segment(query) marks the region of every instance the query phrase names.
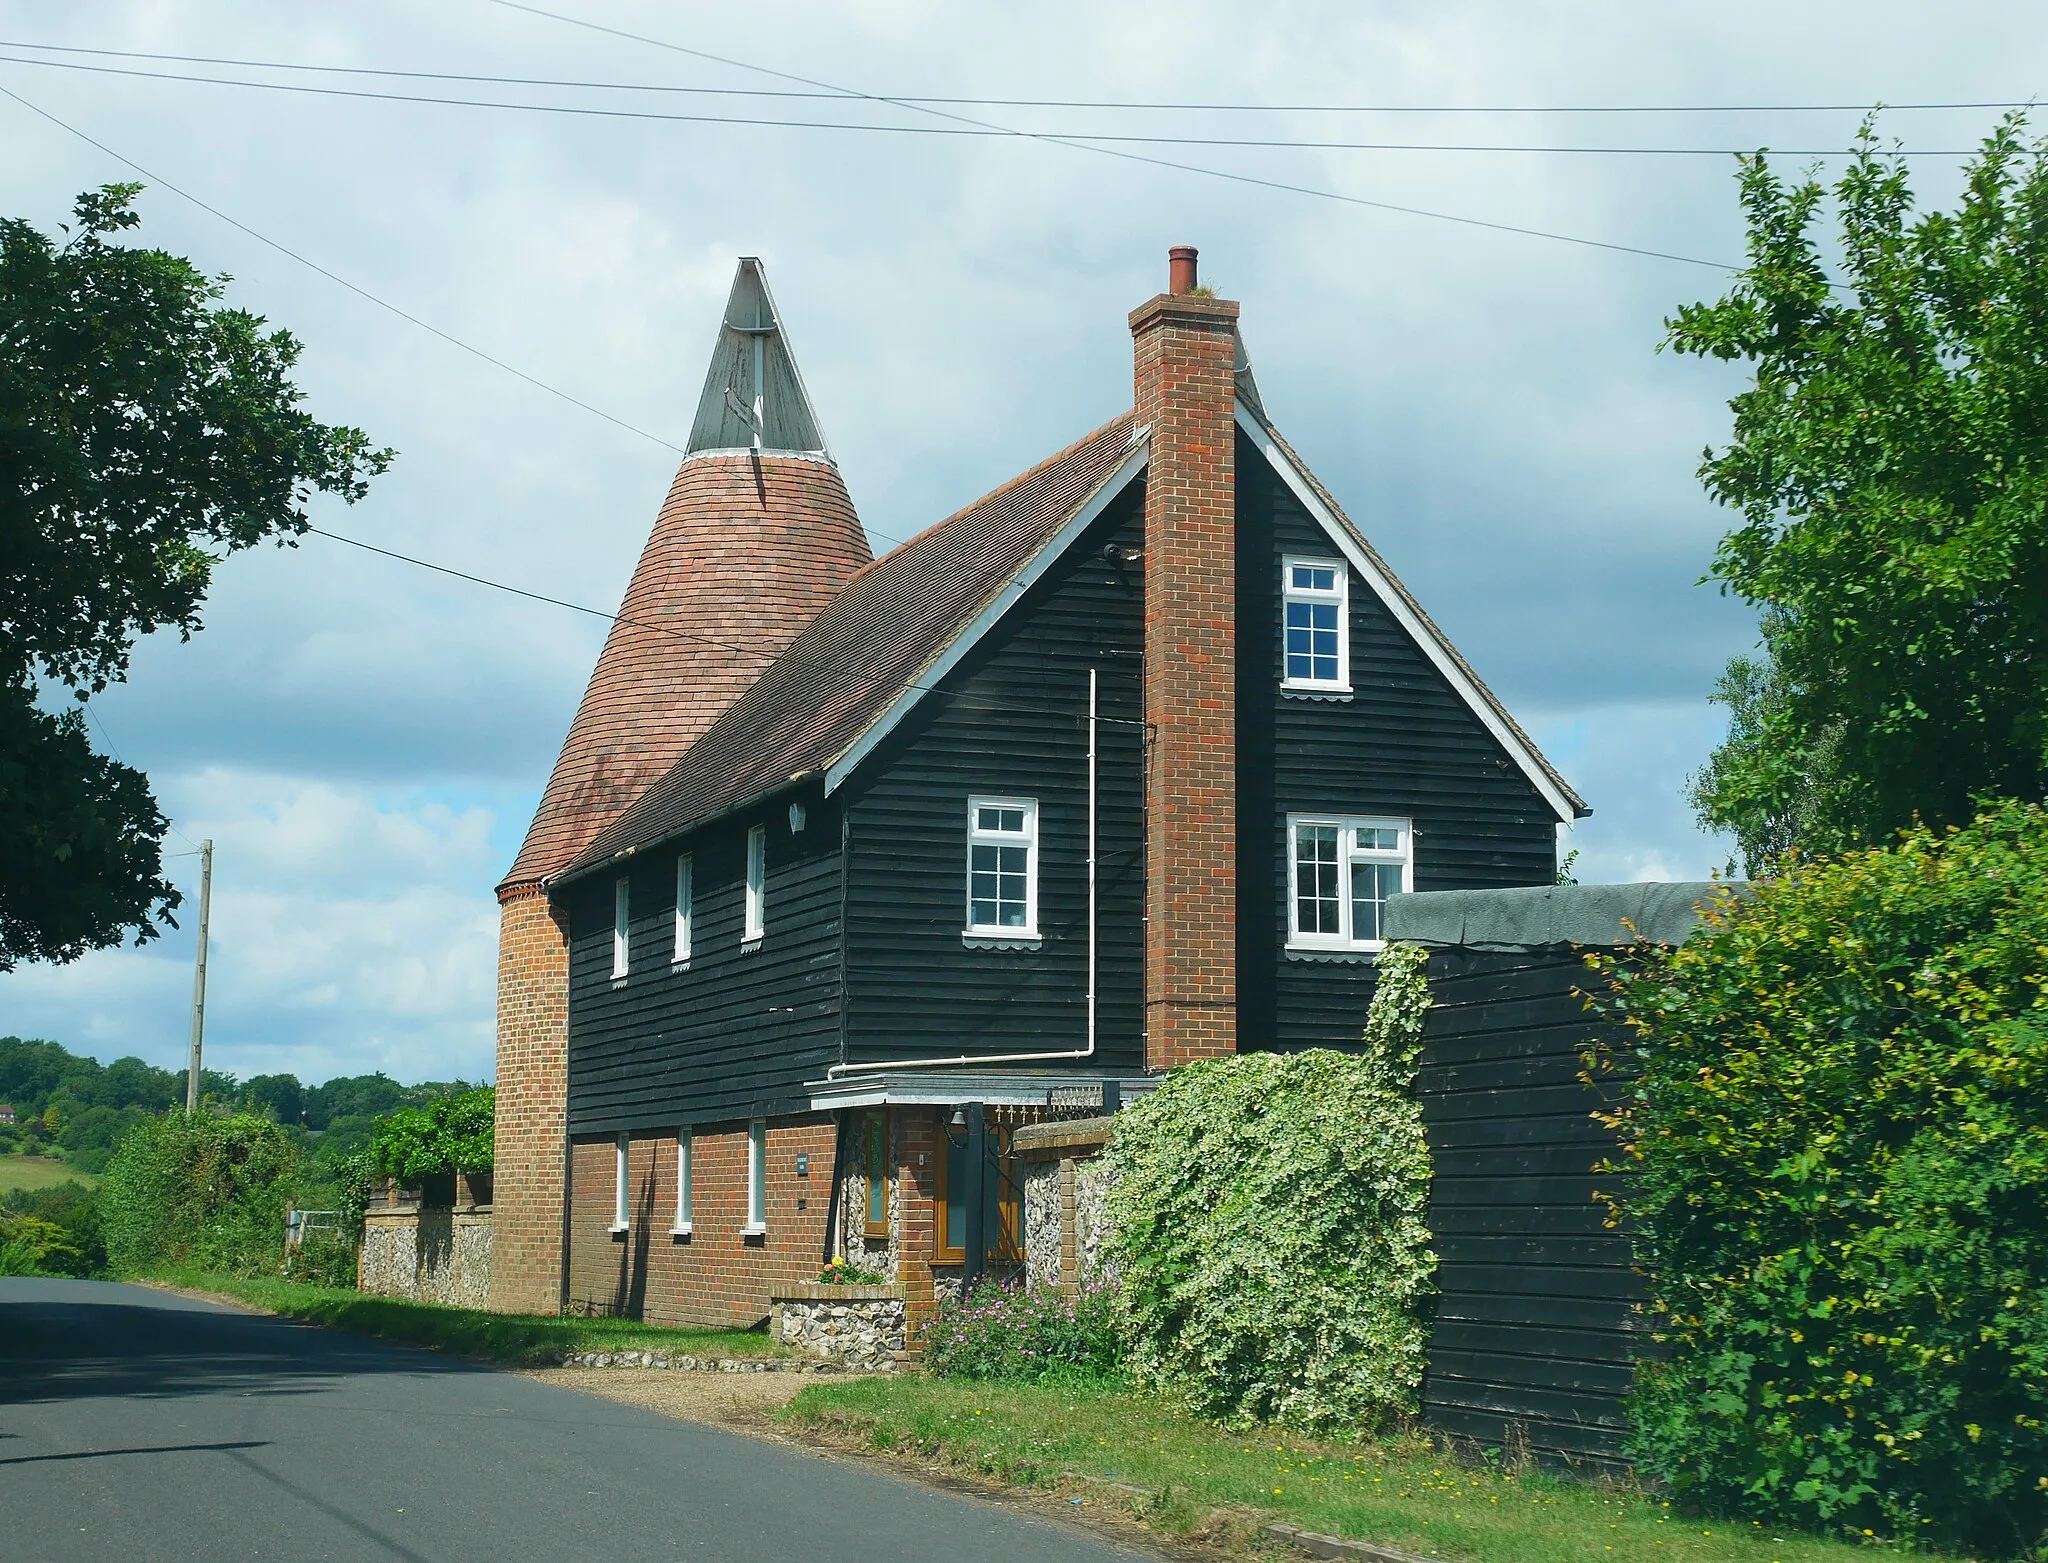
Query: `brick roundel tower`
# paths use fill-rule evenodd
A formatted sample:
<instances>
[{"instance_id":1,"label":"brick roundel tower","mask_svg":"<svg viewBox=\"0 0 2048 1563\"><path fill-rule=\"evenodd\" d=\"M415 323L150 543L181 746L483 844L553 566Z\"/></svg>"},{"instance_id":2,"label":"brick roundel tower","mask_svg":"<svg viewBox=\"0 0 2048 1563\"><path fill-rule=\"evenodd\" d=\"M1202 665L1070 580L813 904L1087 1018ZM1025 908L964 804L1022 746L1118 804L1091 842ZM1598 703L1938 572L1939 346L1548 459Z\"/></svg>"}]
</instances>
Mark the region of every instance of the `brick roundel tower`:
<instances>
[{"instance_id":1,"label":"brick roundel tower","mask_svg":"<svg viewBox=\"0 0 2048 1563\"><path fill-rule=\"evenodd\" d=\"M703 733L872 556L862 528L820 431L758 260L740 261L682 463L648 539L519 855L497 892L501 908L497 1040L497 1113L491 1302L498 1310L554 1314L562 1304L565 1195L568 983L568 938L546 895L546 880L569 864Z\"/></svg>"}]
</instances>

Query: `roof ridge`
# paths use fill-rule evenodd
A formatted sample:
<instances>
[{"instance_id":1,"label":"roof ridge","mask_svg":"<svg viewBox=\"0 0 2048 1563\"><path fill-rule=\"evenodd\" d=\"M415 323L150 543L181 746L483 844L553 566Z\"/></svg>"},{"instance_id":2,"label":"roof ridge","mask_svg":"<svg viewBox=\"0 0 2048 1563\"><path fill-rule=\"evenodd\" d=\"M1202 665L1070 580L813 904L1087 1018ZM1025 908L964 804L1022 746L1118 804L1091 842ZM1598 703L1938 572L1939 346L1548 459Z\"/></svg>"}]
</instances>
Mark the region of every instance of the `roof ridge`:
<instances>
[{"instance_id":1,"label":"roof ridge","mask_svg":"<svg viewBox=\"0 0 2048 1563\"><path fill-rule=\"evenodd\" d=\"M1121 421L1127 420L1135 427L1136 413L1134 408L1117 415L1012 479L987 492L949 515L927 525L885 553L874 558L851 577L842 589L842 595L853 588L862 577L958 521L972 511L1024 486L1047 470L1072 457Z\"/></svg>"}]
</instances>

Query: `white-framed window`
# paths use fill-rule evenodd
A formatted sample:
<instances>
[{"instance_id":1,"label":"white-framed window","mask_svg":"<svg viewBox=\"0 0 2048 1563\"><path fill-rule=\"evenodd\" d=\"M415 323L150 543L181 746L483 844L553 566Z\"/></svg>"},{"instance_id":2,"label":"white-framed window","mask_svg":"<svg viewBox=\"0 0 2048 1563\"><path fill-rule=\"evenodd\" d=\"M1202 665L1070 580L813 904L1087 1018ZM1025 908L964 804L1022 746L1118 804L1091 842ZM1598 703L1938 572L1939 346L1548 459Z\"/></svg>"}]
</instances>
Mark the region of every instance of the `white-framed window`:
<instances>
[{"instance_id":1,"label":"white-framed window","mask_svg":"<svg viewBox=\"0 0 2048 1563\"><path fill-rule=\"evenodd\" d=\"M629 1133L621 1132L615 1138L615 1193L613 1221L610 1230L615 1233L627 1231L630 1223Z\"/></svg>"},{"instance_id":2,"label":"white-framed window","mask_svg":"<svg viewBox=\"0 0 2048 1563\"><path fill-rule=\"evenodd\" d=\"M672 1234L687 1237L693 1230L693 1131L687 1127L678 1130L677 1151L677 1200Z\"/></svg>"},{"instance_id":3,"label":"white-framed window","mask_svg":"<svg viewBox=\"0 0 2048 1563\"><path fill-rule=\"evenodd\" d=\"M756 825L749 830L747 844L743 941L749 943L763 939L765 929L766 825Z\"/></svg>"},{"instance_id":4,"label":"white-framed window","mask_svg":"<svg viewBox=\"0 0 2048 1563\"><path fill-rule=\"evenodd\" d=\"M1290 948L1377 951L1383 947L1386 898L1412 889L1413 822L1397 818L1290 815L1288 820Z\"/></svg>"},{"instance_id":5,"label":"white-framed window","mask_svg":"<svg viewBox=\"0 0 2048 1563\"><path fill-rule=\"evenodd\" d=\"M966 930L969 934L1026 939L1038 937L1036 887L1038 860L1038 806L1036 798L969 797L966 905Z\"/></svg>"},{"instance_id":6,"label":"white-framed window","mask_svg":"<svg viewBox=\"0 0 2048 1563\"><path fill-rule=\"evenodd\" d=\"M612 940L612 962L611 975L614 980L623 979L628 975L630 960L630 879L622 875L614 883L614 920Z\"/></svg>"},{"instance_id":7,"label":"white-framed window","mask_svg":"<svg viewBox=\"0 0 2048 1563\"><path fill-rule=\"evenodd\" d=\"M671 963L678 965L687 964L691 958L693 905L693 860L689 854L682 854L677 859L675 885L674 944Z\"/></svg>"},{"instance_id":8,"label":"white-framed window","mask_svg":"<svg viewBox=\"0 0 2048 1563\"><path fill-rule=\"evenodd\" d=\"M1283 687L1348 693L1349 689L1348 572L1343 561L1290 557L1283 558Z\"/></svg>"},{"instance_id":9,"label":"white-framed window","mask_svg":"<svg viewBox=\"0 0 2048 1563\"><path fill-rule=\"evenodd\" d=\"M766 1232L767 1128L765 1120L753 1120L748 1127L747 1168L747 1221L742 1235L759 1235Z\"/></svg>"}]
</instances>

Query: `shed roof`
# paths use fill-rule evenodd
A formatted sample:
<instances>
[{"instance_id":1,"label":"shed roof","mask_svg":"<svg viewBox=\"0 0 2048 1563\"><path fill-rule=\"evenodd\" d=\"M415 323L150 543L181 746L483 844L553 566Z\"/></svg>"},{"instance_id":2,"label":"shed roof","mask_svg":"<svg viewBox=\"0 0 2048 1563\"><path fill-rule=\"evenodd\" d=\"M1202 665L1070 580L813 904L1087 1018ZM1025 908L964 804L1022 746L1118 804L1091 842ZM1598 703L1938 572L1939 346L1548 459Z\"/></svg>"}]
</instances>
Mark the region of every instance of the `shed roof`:
<instances>
[{"instance_id":1,"label":"shed roof","mask_svg":"<svg viewBox=\"0 0 2048 1563\"><path fill-rule=\"evenodd\" d=\"M1701 924L1700 905L1724 894L1740 900L1752 893L1743 880L1606 885L1570 885L1484 890L1435 891L1399 895L1388 898L1385 929L1389 939L1433 946L1510 952L1576 945L1680 944Z\"/></svg>"}]
</instances>

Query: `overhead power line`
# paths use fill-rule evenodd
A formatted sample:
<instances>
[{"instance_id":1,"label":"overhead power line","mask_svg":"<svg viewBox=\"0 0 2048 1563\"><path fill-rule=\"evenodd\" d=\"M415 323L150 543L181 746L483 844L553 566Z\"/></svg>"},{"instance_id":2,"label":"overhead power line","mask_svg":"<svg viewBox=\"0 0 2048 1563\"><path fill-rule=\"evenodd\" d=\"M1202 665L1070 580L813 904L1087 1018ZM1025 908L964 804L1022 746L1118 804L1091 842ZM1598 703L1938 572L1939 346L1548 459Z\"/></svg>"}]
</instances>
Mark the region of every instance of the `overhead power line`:
<instances>
[{"instance_id":1,"label":"overhead power line","mask_svg":"<svg viewBox=\"0 0 2048 1563\"><path fill-rule=\"evenodd\" d=\"M1009 139L1033 134L999 127L910 125L869 122L674 112L583 104L519 102L159 71L0 54L0 62L60 70L314 96L626 121L787 129L842 133L977 139ZM1417 153L1726 157L1747 155L1756 148L1362 141L1318 139L1145 134L1069 128L1050 138L1077 146L1148 145L1315 151L1365 151ZM1968 149L1898 149L1895 155L1951 158L1971 155ZM1779 155L1802 158L1853 155L1843 148L1781 150Z\"/></svg>"},{"instance_id":2,"label":"overhead power line","mask_svg":"<svg viewBox=\"0 0 2048 1563\"><path fill-rule=\"evenodd\" d=\"M306 532L399 562L484 587L622 625L650 631L750 657L767 664L789 654L691 632L649 620L609 612L502 582L309 525ZM904 683L870 674L861 680L966 703L985 698L914 680ZM1068 708L1018 704L1005 697L1000 704L1003 710L1073 718L1076 713ZM843 658L807 658L808 665L840 667ZM1129 719L1099 718L1115 725L1143 725Z\"/></svg>"},{"instance_id":3,"label":"overhead power line","mask_svg":"<svg viewBox=\"0 0 2048 1563\"><path fill-rule=\"evenodd\" d=\"M633 434L681 454L682 448L544 381L438 327L262 233L2 85L0 93L140 175L251 238L360 297L466 353L530 385Z\"/></svg>"},{"instance_id":4,"label":"overhead power line","mask_svg":"<svg viewBox=\"0 0 2048 1563\"><path fill-rule=\"evenodd\" d=\"M805 86L892 105L988 129L1001 129L1019 137L1148 166L1164 168L1249 186L1493 231L1726 271L1737 269L1729 263L1404 205L1269 178L1214 169L1118 148L1100 146L1037 132L1017 131L932 106L875 94L720 55L547 10L515 0L489 0L508 9Z\"/></svg>"},{"instance_id":5,"label":"overhead power line","mask_svg":"<svg viewBox=\"0 0 2048 1563\"><path fill-rule=\"evenodd\" d=\"M977 97L898 94L891 101L908 104L961 107L1007 107L1145 112L1527 116L1861 113L1880 107L1886 112L1994 110L2032 107L2032 99L1894 103L1663 104L1441 105L1332 103L1281 103ZM837 101L856 95L845 91L745 88L338 65L101 48L0 40L0 47L112 58L334 75L729 98Z\"/></svg>"}]
</instances>

